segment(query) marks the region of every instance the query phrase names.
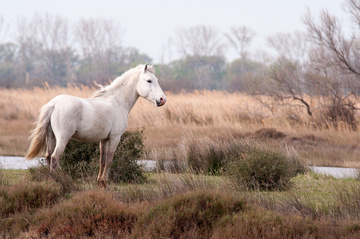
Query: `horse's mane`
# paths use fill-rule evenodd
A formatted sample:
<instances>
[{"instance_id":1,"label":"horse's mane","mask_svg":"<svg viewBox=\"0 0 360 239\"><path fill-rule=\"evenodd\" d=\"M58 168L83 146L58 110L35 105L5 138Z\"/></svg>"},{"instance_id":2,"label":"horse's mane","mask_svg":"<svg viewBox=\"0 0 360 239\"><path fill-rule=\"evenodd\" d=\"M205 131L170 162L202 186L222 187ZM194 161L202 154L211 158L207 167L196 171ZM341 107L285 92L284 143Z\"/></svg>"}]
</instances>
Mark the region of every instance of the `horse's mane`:
<instances>
[{"instance_id":1,"label":"horse's mane","mask_svg":"<svg viewBox=\"0 0 360 239\"><path fill-rule=\"evenodd\" d=\"M130 69L124 73L119 77L118 77L112 81L112 83L106 86L98 85L101 88L95 92L94 93L91 97L92 98L97 98L105 95L105 94L113 89L120 87L121 85L125 85L131 77L132 76L135 74L139 74L140 72L144 70L145 66L144 64L141 64L136 67ZM149 64L146 69L148 71L154 74L155 74L155 69L153 66L149 66Z\"/></svg>"}]
</instances>

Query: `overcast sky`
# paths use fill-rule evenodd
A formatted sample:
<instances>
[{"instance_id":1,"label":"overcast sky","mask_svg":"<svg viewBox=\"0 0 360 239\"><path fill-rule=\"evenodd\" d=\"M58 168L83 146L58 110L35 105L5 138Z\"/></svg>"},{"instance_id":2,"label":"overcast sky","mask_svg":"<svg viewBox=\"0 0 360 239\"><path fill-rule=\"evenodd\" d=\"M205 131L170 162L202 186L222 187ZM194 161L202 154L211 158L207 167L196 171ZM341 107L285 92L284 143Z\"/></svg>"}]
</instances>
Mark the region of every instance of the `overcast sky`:
<instances>
[{"instance_id":1,"label":"overcast sky","mask_svg":"<svg viewBox=\"0 0 360 239\"><path fill-rule=\"evenodd\" d=\"M73 23L82 18L109 18L119 22L125 32L123 39L123 45L135 47L152 58L155 63L159 62L168 43L170 38L176 36L176 29L183 27L189 27L197 25L204 25L213 26L223 33L227 32L233 26L246 26L257 32L252 49L266 48L265 41L266 37L279 32L288 33L305 30L302 19L308 7L316 17L323 8L343 20L347 20L343 8L344 0L217 0L134 0L130 1L120 0L63 0L59 1L51 0L0 0L0 16L4 17L7 22L14 22L18 16L32 17L36 13L46 13L57 14L68 19ZM172 54L171 58L176 58L176 54ZM229 59L233 56L229 53ZM166 58L170 57L167 53Z\"/></svg>"}]
</instances>

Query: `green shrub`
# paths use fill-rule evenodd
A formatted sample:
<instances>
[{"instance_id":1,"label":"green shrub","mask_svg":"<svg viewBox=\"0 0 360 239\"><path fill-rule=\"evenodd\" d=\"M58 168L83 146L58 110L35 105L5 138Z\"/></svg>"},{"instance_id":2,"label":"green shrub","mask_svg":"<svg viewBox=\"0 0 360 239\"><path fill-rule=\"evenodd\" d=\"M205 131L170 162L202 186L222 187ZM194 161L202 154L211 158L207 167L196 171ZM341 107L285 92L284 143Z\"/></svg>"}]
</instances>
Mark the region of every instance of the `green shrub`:
<instances>
[{"instance_id":1,"label":"green shrub","mask_svg":"<svg viewBox=\"0 0 360 239\"><path fill-rule=\"evenodd\" d=\"M140 158L143 152L143 131L125 131L115 152L110 172L109 179L113 182L117 183L122 182L142 182L146 179L140 166L135 162ZM60 161L60 164L63 170L75 179L84 178L96 178L99 170L99 160L100 156L99 143L83 143L71 140L68 144L64 153Z\"/></svg>"},{"instance_id":2,"label":"green shrub","mask_svg":"<svg viewBox=\"0 0 360 239\"><path fill-rule=\"evenodd\" d=\"M300 173L304 173L305 169L298 160L291 159L281 152L270 149L260 148L254 145L254 146L248 148L229 163L226 169L227 173L238 185L247 189L272 190L280 190L288 188L290 185L290 179Z\"/></svg>"},{"instance_id":3,"label":"green shrub","mask_svg":"<svg viewBox=\"0 0 360 239\"><path fill-rule=\"evenodd\" d=\"M98 169L99 171L99 143L84 143L73 140L70 140L66 147L63 155L59 162L62 169L69 175L74 179L86 178L90 177L91 178L96 178Z\"/></svg>"},{"instance_id":4,"label":"green shrub","mask_svg":"<svg viewBox=\"0 0 360 239\"><path fill-rule=\"evenodd\" d=\"M190 169L197 173L203 173L209 175L227 175L234 180L236 184L247 189L274 190L288 188L290 179L300 173L304 173L306 169L304 165L295 157L286 154L279 148L274 147L270 145L251 140L249 141L232 139L224 140L220 139L214 140L205 139L205 140L190 141L187 145L187 162Z\"/></svg>"}]
</instances>

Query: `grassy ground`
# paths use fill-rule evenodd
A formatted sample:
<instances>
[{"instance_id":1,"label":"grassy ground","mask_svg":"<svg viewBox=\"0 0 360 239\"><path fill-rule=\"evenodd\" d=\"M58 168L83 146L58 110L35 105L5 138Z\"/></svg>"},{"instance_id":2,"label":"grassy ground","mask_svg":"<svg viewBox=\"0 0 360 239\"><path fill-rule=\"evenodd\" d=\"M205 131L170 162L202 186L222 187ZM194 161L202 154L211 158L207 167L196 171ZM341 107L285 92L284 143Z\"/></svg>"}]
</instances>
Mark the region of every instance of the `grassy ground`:
<instances>
[{"instance_id":1,"label":"grassy ground","mask_svg":"<svg viewBox=\"0 0 360 239\"><path fill-rule=\"evenodd\" d=\"M0 200L2 206L0 210L0 234L6 238L43 238L61 237L86 238L90 237L103 238L248 238L358 238L360 234L360 181L337 179L310 173L292 178L293 187L286 191L263 192L238 190L227 177L188 174L165 174L149 173L147 182L142 184L123 184L111 185L109 190L98 190L91 182L79 183L75 190L64 193L60 184L51 180L35 182L28 179L26 170L16 171L3 169L1 173L13 177L9 184L0 186Z\"/></svg>"}]
</instances>

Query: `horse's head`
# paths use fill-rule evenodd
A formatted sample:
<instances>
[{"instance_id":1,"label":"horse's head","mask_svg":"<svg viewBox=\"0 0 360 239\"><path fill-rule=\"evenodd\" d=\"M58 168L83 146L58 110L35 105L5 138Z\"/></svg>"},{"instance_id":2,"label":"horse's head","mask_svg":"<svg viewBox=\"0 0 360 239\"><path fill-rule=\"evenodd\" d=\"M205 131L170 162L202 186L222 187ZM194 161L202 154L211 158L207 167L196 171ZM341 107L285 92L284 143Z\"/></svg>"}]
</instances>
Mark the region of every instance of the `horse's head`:
<instances>
[{"instance_id":1,"label":"horse's head","mask_svg":"<svg viewBox=\"0 0 360 239\"><path fill-rule=\"evenodd\" d=\"M145 98L154 103L157 107L164 105L166 102L166 98L163 91L158 83L158 78L154 75L155 71L153 67L151 66L145 65L140 74L140 77L137 83L137 92L141 97Z\"/></svg>"}]
</instances>

